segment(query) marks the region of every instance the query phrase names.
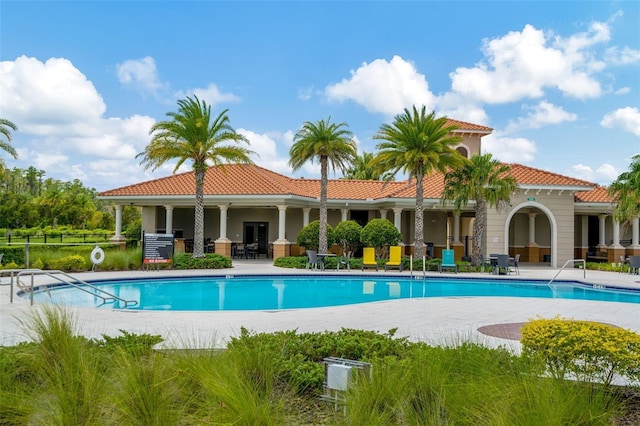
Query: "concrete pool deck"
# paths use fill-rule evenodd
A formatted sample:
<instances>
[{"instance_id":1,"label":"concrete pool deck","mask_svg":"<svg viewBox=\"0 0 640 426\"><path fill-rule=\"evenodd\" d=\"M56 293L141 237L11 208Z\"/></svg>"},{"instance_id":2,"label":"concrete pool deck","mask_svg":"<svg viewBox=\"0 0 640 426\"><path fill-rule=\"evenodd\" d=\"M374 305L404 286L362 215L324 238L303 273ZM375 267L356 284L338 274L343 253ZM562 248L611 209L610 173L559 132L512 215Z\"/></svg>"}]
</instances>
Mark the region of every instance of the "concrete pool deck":
<instances>
[{"instance_id":1,"label":"concrete pool deck","mask_svg":"<svg viewBox=\"0 0 640 426\"><path fill-rule=\"evenodd\" d=\"M253 332L270 332L295 329L299 332L335 331L344 328L362 329L384 332L397 327L396 336L425 341L432 344L454 344L464 341L475 341L492 347L503 346L519 350L519 342L480 333L479 328L494 325L505 328L514 323L522 323L537 317L551 318L555 316L608 323L640 333L640 304L552 299L494 297L445 297L401 299L346 306L270 311L217 311L209 312L112 310L87 308L71 308L79 333L87 337L116 336L120 334L119 330L140 334L145 333L161 335L165 340L160 346L168 348L205 348L224 347L231 337L239 335L241 326ZM219 270L95 272L71 274L79 279L88 280L140 277L259 274L312 274L336 275L336 271L318 271L296 270L274 267L271 260L234 260L234 268ZM0 290L0 346L8 346L30 340L28 325L33 313L41 311L41 305L30 306L28 299L17 297L14 290L14 301L10 303L10 285L1 285ZM640 276L611 272L586 271L586 280L581 269L565 269L558 276L557 280L574 280L619 287L640 289ZM520 276L511 274L511 278L551 280L559 270L548 267L520 265ZM370 270L365 274L384 276L400 275L408 276L410 271L377 272ZM496 277L483 273L460 273L464 277ZM362 274L360 270L348 272L340 270L341 274ZM1 277L0 284L6 284L9 277ZM427 272L427 276L441 276L436 272ZM442 273L450 277L454 273ZM36 282L43 282L40 276Z\"/></svg>"}]
</instances>

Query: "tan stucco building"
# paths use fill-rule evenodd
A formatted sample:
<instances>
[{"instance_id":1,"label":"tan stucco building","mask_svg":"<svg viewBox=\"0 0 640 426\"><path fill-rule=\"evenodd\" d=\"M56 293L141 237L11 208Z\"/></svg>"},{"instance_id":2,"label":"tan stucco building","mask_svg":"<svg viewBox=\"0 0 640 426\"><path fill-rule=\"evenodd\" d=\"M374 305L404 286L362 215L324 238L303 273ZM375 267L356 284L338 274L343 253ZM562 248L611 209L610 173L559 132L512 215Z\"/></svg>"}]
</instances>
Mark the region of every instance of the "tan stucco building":
<instances>
[{"instance_id":1,"label":"tan stucco building","mask_svg":"<svg viewBox=\"0 0 640 426\"><path fill-rule=\"evenodd\" d=\"M558 268L568 261L579 257L618 263L621 255L640 254L637 217L629 227L622 227L611 218L612 206L605 189L593 183L518 164L509 164L519 188L512 196L509 205L500 211L489 209L483 244L485 253L508 253L512 256L520 254L522 262L547 264ZM223 167L212 167L206 172L204 193L205 213L205 237L218 254L230 255L234 244L257 244L259 255L278 257L303 253L295 243L299 229L319 217L320 179L290 178L255 165L227 165ZM124 204L142 207L142 225L144 232L175 233L177 250L187 250L194 234L194 177L192 171L102 192L99 197L116 205L116 239L121 237L121 212ZM401 232L406 253L411 254L414 242L415 184L407 181L386 182L333 179L328 184L328 223L335 227L340 221L354 220L363 225L372 219L383 217L391 221ZM439 257L443 248L454 248L457 259L470 255L474 209L473 202L457 216L451 206L442 205L440 197L444 184L443 174L434 174L424 178L424 240L432 256ZM463 138L457 149L466 158L481 152L481 137L491 134L492 128L453 120L449 120L459 128L454 132Z\"/></svg>"}]
</instances>

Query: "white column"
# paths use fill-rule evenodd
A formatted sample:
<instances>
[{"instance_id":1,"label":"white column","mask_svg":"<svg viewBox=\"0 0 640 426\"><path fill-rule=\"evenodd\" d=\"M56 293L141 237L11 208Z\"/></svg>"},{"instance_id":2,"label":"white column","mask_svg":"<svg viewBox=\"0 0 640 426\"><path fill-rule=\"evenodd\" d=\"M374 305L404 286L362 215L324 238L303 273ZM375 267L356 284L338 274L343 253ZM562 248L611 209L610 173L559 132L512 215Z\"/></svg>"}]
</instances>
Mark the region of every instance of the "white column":
<instances>
[{"instance_id":1,"label":"white column","mask_svg":"<svg viewBox=\"0 0 640 426\"><path fill-rule=\"evenodd\" d=\"M228 210L229 206L225 204L221 205L218 205L218 206L220 210L220 219L219 225L220 231L219 240L226 240L227 238L227 226Z\"/></svg>"},{"instance_id":2,"label":"white column","mask_svg":"<svg viewBox=\"0 0 640 426\"><path fill-rule=\"evenodd\" d=\"M309 207L301 209L303 210L303 227L308 225L309 224L309 220L310 212L311 208L307 208Z\"/></svg>"},{"instance_id":3,"label":"white column","mask_svg":"<svg viewBox=\"0 0 640 426\"><path fill-rule=\"evenodd\" d=\"M115 237L121 237L122 229L122 205L115 205Z\"/></svg>"},{"instance_id":4,"label":"white column","mask_svg":"<svg viewBox=\"0 0 640 426\"><path fill-rule=\"evenodd\" d=\"M640 227L639 225L640 221L639 217L634 217L632 220L632 246L638 246L639 244Z\"/></svg>"},{"instance_id":5,"label":"white column","mask_svg":"<svg viewBox=\"0 0 640 426\"><path fill-rule=\"evenodd\" d=\"M286 214L287 206L281 205L278 206L279 213L278 234L278 240L281 241L286 241L285 235L286 225ZM308 214L307 216L307 221L308 219Z\"/></svg>"},{"instance_id":6,"label":"white column","mask_svg":"<svg viewBox=\"0 0 640 426\"><path fill-rule=\"evenodd\" d=\"M536 243L536 237L535 239L536 231L535 227L536 223L536 219L537 213L533 213L531 212L528 214L529 218L529 244L531 245L535 245Z\"/></svg>"},{"instance_id":7,"label":"white column","mask_svg":"<svg viewBox=\"0 0 640 426\"><path fill-rule=\"evenodd\" d=\"M605 240L605 226L606 214L601 214L598 216L599 220L599 242L598 246L601 247L606 247Z\"/></svg>"},{"instance_id":8,"label":"white column","mask_svg":"<svg viewBox=\"0 0 640 426\"><path fill-rule=\"evenodd\" d=\"M617 248L623 247L620 244L619 232L620 230L620 225L619 221L614 219L613 222L613 238L612 247Z\"/></svg>"},{"instance_id":9,"label":"white column","mask_svg":"<svg viewBox=\"0 0 640 426\"><path fill-rule=\"evenodd\" d=\"M382 219L386 219L387 217L387 215L388 209L379 209L380 215Z\"/></svg>"},{"instance_id":10,"label":"white column","mask_svg":"<svg viewBox=\"0 0 640 426\"><path fill-rule=\"evenodd\" d=\"M453 215L454 223L453 242L456 243L460 243L460 212L454 212Z\"/></svg>"},{"instance_id":11,"label":"white column","mask_svg":"<svg viewBox=\"0 0 640 426\"><path fill-rule=\"evenodd\" d=\"M402 232L401 227L401 214L403 209L401 208L395 208L393 209L394 215L394 225L398 230L398 231Z\"/></svg>"},{"instance_id":12,"label":"white column","mask_svg":"<svg viewBox=\"0 0 640 426\"><path fill-rule=\"evenodd\" d=\"M173 234L173 213L174 207L171 205L165 205L165 232L168 234Z\"/></svg>"},{"instance_id":13,"label":"white column","mask_svg":"<svg viewBox=\"0 0 640 426\"><path fill-rule=\"evenodd\" d=\"M588 220L589 216L587 215L582 215L581 218L581 244L582 248L588 248L589 244L588 239Z\"/></svg>"},{"instance_id":14,"label":"white column","mask_svg":"<svg viewBox=\"0 0 640 426\"><path fill-rule=\"evenodd\" d=\"M348 213L348 208L342 208L341 211L341 221L347 221Z\"/></svg>"}]
</instances>

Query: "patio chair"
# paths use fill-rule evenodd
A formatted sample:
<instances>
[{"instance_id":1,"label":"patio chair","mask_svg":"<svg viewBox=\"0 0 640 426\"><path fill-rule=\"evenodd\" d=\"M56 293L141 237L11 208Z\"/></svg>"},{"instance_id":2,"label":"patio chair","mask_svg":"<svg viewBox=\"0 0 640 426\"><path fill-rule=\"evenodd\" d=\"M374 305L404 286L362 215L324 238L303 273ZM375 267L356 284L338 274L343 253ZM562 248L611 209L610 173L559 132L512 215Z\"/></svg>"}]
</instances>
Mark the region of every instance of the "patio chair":
<instances>
[{"instance_id":1,"label":"patio chair","mask_svg":"<svg viewBox=\"0 0 640 426\"><path fill-rule=\"evenodd\" d=\"M439 271L441 274L443 269L454 269L455 273L458 273L458 266L454 260L454 250L450 249L442 250L442 261L439 266Z\"/></svg>"},{"instance_id":2,"label":"patio chair","mask_svg":"<svg viewBox=\"0 0 640 426\"><path fill-rule=\"evenodd\" d=\"M619 258L620 259L619 264L619 271L620 273L623 272L624 268L627 263L627 260L625 256L624 255L620 255Z\"/></svg>"},{"instance_id":3,"label":"patio chair","mask_svg":"<svg viewBox=\"0 0 640 426\"><path fill-rule=\"evenodd\" d=\"M306 268L307 269L314 269L314 270L318 268L318 262L317 251L313 250L306 250L307 259Z\"/></svg>"},{"instance_id":4,"label":"patio chair","mask_svg":"<svg viewBox=\"0 0 640 426\"><path fill-rule=\"evenodd\" d=\"M517 275L519 275L519 264L520 254L516 254L514 258L509 260L510 268L513 267Z\"/></svg>"},{"instance_id":5,"label":"patio chair","mask_svg":"<svg viewBox=\"0 0 640 426\"><path fill-rule=\"evenodd\" d=\"M339 270L341 265L345 267L349 272L350 270L350 260L352 252L350 251L346 253L346 256L342 256L338 257L337 262L337 270Z\"/></svg>"},{"instance_id":6,"label":"patio chair","mask_svg":"<svg viewBox=\"0 0 640 426\"><path fill-rule=\"evenodd\" d=\"M398 268L401 273L403 271L402 254L402 247L398 246L391 246L389 249L389 260L385 264L385 272L390 268Z\"/></svg>"},{"instance_id":7,"label":"patio chair","mask_svg":"<svg viewBox=\"0 0 640 426\"><path fill-rule=\"evenodd\" d=\"M363 257L361 270L364 270L365 267L375 267L376 271L378 271L378 265L376 261L375 254L375 248L373 247L364 247L363 250Z\"/></svg>"},{"instance_id":8,"label":"patio chair","mask_svg":"<svg viewBox=\"0 0 640 426\"><path fill-rule=\"evenodd\" d=\"M485 268L486 267L488 267L490 273L492 270L493 266L491 262L488 258L485 258L484 254L480 254L479 257L479 265L481 269L481 273L482 271L484 274Z\"/></svg>"},{"instance_id":9,"label":"patio chair","mask_svg":"<svg viewBox=\"0 0 640 426\"><path fill-rule=\"evenodd\" d=\"M630 256L629 259L629 274L640 274L640 256Z\"/></svg>"},{"instance_id":10,"label":"patio chair","mask_svg":"<svg viewBox=\"0 0 640 426\"><path fill-rule=\"evenodd\" d=\"M510 264L509 255L507 254L498 254L497 256L496 269L496 273L499 275L503 270L506 275L510 275Z\"/></svg>"}]
</instances>

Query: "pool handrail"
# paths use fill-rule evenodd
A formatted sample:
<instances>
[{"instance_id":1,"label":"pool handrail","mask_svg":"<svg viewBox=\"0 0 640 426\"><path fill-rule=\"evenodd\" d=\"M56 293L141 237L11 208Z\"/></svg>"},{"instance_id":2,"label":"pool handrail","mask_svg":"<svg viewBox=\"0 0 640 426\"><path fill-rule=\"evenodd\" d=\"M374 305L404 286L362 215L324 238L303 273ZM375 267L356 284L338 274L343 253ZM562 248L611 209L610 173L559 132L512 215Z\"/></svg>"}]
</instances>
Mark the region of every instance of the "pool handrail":
<instances>
[{"instance_id":1,"label":"pool handrail","mask_svg":"<svg viewBox=\"0 0 640 426\"><path fill-rule=\"evenodd\" d=\"M133 305L137 305L138 301L124 299L98 287L90 284L85 281L78 279L63 271L57 270L49 270L29 269L27 270L22 270L16 274L16 281L19 286L20 277L29 275L31 276L30 289L30 304L33 305L34 285L34 279L35 275L43 275L62 283L73 287L90 294L103 300L103 304L114 302L117 300L124 304L124 308L128 308L129 304ZM48 290L47 283L43 286ZM109 297L106 297L98 293L104 294ZM64 278L55 275L62 275ZM95 291L91 291L86 288L88 288Z\"/></svg>"},{"instance_id":2,"label":"pool handrail","mask_svg":"<svg viewBox=\"0 0 640 426\"><path fill-rule=\"evenodd\" d=\"M570 259L565 262L565 263L556 274L548 283L547 285L551 285L552 283L559 275L570 262L574 264L575 266L575 262L582 262L583 276L586 280L586 261L583 259Z\"/></svg>"}]
</instances>

